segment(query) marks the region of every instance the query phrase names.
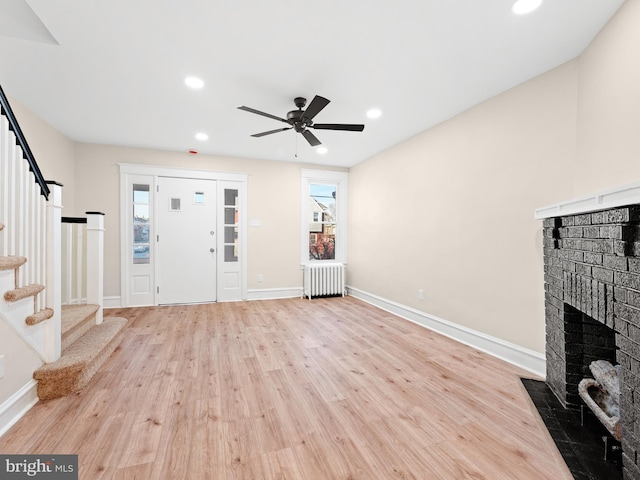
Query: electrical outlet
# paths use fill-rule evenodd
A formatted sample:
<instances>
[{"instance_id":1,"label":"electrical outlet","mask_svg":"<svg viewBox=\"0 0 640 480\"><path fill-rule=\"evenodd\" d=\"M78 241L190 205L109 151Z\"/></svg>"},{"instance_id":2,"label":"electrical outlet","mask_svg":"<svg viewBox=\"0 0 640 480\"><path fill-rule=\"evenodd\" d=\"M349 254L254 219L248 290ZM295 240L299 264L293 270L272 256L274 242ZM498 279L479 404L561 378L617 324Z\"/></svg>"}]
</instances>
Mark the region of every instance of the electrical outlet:
<instances>
[{"instance_id":1,"label":"electrical outlet","mask_svg":"<svg viewBox=\"0 0 640 480\"><path fill-rule=\"evenodd\" d=\"M419 289L418 292L418 299L420 300L424 300L424 291L423 289Z\"/></svg>"},{"instance_id":2,"label":"electrical outlet","mask_svg":"<svg viewBox=\"0 0 640 480\"><path fill-rule=\"evenodd\" d=\"M262 283L264 279L262 274L258 274L257 277L257 281L260 283Z\"/></svg>"},{"instance_id":3,"label":"electrical outlet","mask_svg":"<svg viewBox=\"0 0 640 480\"><path fill-rule=\"evenodd\" d=\"M0 355L0 378L2 378L4 377L5 365L4 359L4 355Z\"/></svg>"}]
</instances>

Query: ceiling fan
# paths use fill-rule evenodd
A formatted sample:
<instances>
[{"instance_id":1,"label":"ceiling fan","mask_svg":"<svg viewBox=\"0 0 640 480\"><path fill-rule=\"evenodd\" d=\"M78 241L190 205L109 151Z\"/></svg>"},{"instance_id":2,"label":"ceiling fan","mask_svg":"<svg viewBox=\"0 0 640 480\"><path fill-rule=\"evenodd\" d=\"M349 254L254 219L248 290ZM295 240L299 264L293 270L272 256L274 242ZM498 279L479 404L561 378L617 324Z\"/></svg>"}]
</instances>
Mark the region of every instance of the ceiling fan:
<instances>
[{"instance_id":1,"label":"ceiling fan","mask_svg":"<svg viewBox=\"0 0 640 480\"><path fill-rule=\"evenodd\" d=\"M238 109L270 118L289 124L290 126L251 135L253 137L260 137L287 130L294 129L296 132L301 133L311 146L317 146L322 144L318 139L308 128L330 130L355 131L360 132L364 130L364 124L326 124L314 123L313 119L319 112L323 110L330 101L323 97L316 95L305 110L302 109L306 104L306 99L301 97L294 98L294 103L298 109L287 112L286 119L244 106L237 107Z\"/></svg>"}]
</instances>

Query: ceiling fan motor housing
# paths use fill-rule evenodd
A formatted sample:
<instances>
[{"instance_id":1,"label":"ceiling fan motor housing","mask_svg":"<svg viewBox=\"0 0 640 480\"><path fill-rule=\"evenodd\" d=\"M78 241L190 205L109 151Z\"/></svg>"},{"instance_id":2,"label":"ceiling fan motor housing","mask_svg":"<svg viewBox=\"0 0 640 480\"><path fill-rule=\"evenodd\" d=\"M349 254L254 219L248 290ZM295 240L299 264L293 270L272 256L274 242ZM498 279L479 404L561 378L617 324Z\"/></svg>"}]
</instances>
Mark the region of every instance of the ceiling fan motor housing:
<instances>
[{"instance_id":1,"label":"ceiling fan motor housing","mask_svg":"<svg viewBox=\"0 0 640 480\"><path fill-rule=\"evenodd\" d=\"M300 110L292 110L287 113L287 121L294 127L297 132L303 132L307 126L311 126L313 122L308 119L303 119L304 111ZM295 100L301 100L299 98Z\"/></svg>"}]
</instances>

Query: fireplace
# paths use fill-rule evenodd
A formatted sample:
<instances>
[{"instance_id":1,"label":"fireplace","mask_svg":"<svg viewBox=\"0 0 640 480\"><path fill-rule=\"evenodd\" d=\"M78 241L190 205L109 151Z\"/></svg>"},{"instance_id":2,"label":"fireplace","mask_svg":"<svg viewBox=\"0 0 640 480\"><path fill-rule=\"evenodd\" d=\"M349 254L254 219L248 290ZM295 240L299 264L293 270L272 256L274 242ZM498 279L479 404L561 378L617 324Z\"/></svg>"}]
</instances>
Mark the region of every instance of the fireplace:
<instances>
[{"instance_id":1,"label":"fireplace","mask_svg":"<svg viewBox=\"0 0 640 480\"><path fill-rule=\"evenodd\" d=\"M622 433L623 473L625 480L640 480L640 349L640 204L602 209L602 196L596 196L585 211L583 199L568 208L552 207L536 213L537 218L544 218L544 258L547 384L566 408L576 408L583 403L578 393L578 383L589 375L589 363L598 360L607 360L618 367L620 378L620 406Z\"/></svg>"}]
</instances>

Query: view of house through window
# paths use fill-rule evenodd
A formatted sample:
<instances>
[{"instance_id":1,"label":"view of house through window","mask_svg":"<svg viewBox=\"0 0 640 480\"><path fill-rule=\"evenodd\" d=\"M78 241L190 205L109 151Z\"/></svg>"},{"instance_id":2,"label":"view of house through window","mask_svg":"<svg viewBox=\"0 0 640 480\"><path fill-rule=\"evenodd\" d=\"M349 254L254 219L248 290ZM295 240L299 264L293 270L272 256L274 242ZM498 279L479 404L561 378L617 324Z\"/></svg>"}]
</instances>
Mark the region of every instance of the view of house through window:
<instances>
[{"instance_id":1,"label":"view of house through window","mask_svg":"<svg viewBox=\"0 0 640 480\"><path fill-rule=\"evenodd\" d=\"M335 260L335 251L337 211L336 194L337 189L335 184L324 184L310 183L309 189L309 260Z\"/></svg>"},{"instance_id":2,"label":"view of house through window","mask_svg":"<svg viewBox=\"0 0 640 480\"><path fill-rule=\"evenodd\" d=\"M133 184L133 264L150 264L150 193L148 184Z\"/></svg>"}]
</instances>

